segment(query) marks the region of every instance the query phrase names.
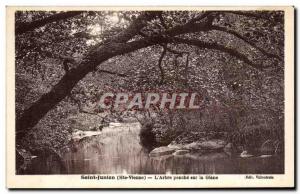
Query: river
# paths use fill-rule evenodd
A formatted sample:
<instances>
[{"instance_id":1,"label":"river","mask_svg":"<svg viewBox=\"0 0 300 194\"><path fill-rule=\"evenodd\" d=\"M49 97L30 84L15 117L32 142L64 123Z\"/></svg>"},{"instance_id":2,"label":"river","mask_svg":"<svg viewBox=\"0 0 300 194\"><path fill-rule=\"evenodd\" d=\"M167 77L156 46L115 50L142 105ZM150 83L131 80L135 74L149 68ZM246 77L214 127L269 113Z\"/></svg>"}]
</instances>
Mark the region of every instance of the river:
<instances>
[{"instance_id":1,"label":"river","mask_svg":"<svg viewBox=\"0 0 300 194\"><path fill-rule=\"evenodd\" d=\"M184 156L175 156L149 157L142 147L139 143L139 135L140 125L137 123L111 123L109 127L103 128L101 135L85 138L76 145L76 149L69 150L64 154L62 162L59 162L52 157L44 158L36 158L32 161L32 165L26 170L25 174L278 174L283 173L284 165L282 157L274 156L267 158L251 157L253 158L225 157L223 153L219 153L202 156L192 155Z\"/></svg>"}]
</instances>

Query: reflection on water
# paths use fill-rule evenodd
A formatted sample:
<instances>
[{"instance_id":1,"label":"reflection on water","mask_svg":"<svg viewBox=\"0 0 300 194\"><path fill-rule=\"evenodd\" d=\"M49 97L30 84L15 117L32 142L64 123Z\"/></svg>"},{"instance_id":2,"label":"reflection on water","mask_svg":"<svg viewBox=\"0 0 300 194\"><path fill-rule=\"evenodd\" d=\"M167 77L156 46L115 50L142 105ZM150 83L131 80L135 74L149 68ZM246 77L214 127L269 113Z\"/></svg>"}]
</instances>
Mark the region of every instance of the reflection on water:
<instances>
[{"instance_id":1,"label":"reflection on water","mask_svg":"<svg viewBox=\"0 0 300 194\"><path fill-rule=\"evenodd\" d=\"M138 123L131 123L127 124L117 124L103 129L103 133L99 136L95 136L84 140L78 143L76 151L71 151L66 153L63 158L63 165L52 158L42 159L36 159L26 173L33 174L121 174L125 173L132 174L261 174L276 174L283 173L283 159L279 157L261 158L234 158L224 157L224 153L219 153L202 156L198 156L190 154L183 156L174 156L150 157L145 152L139 143L139 131L140 127Z\"/></svg>"}]
</instances>

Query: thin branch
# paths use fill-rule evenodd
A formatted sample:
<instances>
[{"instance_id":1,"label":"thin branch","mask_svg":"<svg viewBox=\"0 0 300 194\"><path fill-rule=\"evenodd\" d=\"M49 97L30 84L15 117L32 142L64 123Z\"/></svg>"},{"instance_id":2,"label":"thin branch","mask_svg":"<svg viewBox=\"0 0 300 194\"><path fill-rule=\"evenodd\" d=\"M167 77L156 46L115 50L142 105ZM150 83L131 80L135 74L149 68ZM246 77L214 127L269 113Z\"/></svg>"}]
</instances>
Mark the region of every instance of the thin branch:
<instances>
[{"instance_id":1,"label":"thin branch","mask_svg":"<svg viewBox=\"0 0 300 194\"><path fill-rule=\"evenodd\" d=\"M168 28L162 16L162 11L159 15L158 13L158 17L160 21L160 22L165 29L167 30Z\"/></svg>"},{"instance_id":2,"label":"thin branch","mask_svg":"<svg viewBox=\"0 0 300 194\"><path fill-rule=\"evenodd\" d=\"M187 53L186 62L186 70L188 68L189 64L189 57L190 53Z\"/></svg>"},{"instance_id":3,"label":"thin branch","mask_svg":"<svg viewBox=\"0 0 300 194\"><path fill-rule=\"evenodd\" d=\"M185 71L185 80L187 86L188 84L188 77L189 73L188 75L189 61L189 57L190 53L189 52L186 56L186 60Z\"/></svg>"},{"instance_id":4,"label":"thin branch","mask_svg":"<svg viewBox=\"0 0 300 194\"><path fill-rule=\"evenodd\" d=\"M232 56L236 57L236 58L241 60L253 67L257 69L261 70L263 67L254 63L250 60L249 60L247 56L239 52L235 49L226 47L226 46L215 43L211 43L200 41L201 40L191 39L173 38L176 42L185 44L192 45L196 46L200 48L204 48L216 50L230 54Z\"/></svg>"},{"instance_id":5,"label":"thin branch","mask_svg":"<svg viewBox=\"0 0 300 194\"><path fill-rule=\"evenodd\" d=\"M158 66L160 71L161 77L161 83L160 81L161 85L164 81L164 71L162 65L162 61L166 53L166 51L167 45L164 45L163 48L162 52L158 61Z\"/></svg>"},{"instance_id":6,"label":"thin branch","mask_svg":"<svg viewBox=\"0 0 300 194\"><path fill-rule=\"evenodd\" d=\"M180 51L174 50L168 47L166 47L166 49L167 51L172 53L176 55L175 56L174 63L177 70L178 70L178 57L183 57L184 54L186 54L185 72L185 76L184 74L186 81L186 85L187 83L188 75L188 71L189 57L190 53L185 51Z\"/></svg>"},{"instance_id":7,"label":"thin branch","mask_svg":"<svg viewBox=\"0 0 300 194\"><path fill-rule=\"evenodd\" d=\"M64 12L52 15L48 17L31 22L18 23L14 24L16 25L15 33L17 34L21 34L26 32L31 31L35 29L43 26L49 23L51 23L55 21L59 21L65 19L79 15L84 12L80 11L67 11L69 12Z\"/></svg>"},{"instance_id":8,"label":"thin branch","mask_svg":"<svg viewBox=\"0 0 300 194\"><path fill-rule=\"evenodd\" d=\"M242 40L248 44L261 52L268 57L273 58L275 58L281 61L282 61L281 57L279 57L279 56L268 52L258 46L254 43L248 40L240 34L237 32L233 30L227 29L228 28L213 25L212 27L211 25L211 29L214 30L225 32L234 36Z\"/></svg>"}]
</instances>

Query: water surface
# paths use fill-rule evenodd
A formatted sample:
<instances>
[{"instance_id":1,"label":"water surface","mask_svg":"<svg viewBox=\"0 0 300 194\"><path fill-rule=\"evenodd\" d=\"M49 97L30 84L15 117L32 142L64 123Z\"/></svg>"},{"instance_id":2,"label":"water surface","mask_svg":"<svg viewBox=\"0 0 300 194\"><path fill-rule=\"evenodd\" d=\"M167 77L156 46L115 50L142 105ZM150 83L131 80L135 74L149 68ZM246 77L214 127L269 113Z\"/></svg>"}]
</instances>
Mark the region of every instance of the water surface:
<instances>
[{"instance_id":1,"label":"water surface","mask_svg":"<svg viewBox=\"0 0 300 194\"><path fill-rule=\"evenodd\" d=\"M69 151L63 156L63 162L61 163L52 158L38 158L34 160L31 166L25 174L126 174L124 173L133 174L278 174L283 173L284 164L282 157L276 156L265 158L260 158L256 157L250 158L240 158L236 157L232 158L227 156L223 153L218 153L201 156L190 154L182 156L175 156L149 157L142 147L139 142L139 135L140 125L137 123L112 123L110 126L103 129L103 133L99 136L90 137L83 140L75 146L77 148Z\"/></svg>"}]
</instances>

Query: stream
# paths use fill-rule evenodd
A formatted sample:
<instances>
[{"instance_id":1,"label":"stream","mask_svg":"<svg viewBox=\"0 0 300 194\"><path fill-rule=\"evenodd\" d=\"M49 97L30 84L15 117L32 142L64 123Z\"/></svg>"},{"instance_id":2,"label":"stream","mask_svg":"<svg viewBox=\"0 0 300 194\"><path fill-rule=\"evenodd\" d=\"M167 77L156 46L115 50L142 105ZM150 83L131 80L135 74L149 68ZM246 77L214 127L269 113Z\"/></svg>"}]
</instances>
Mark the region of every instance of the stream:
<instances>
[{"instance_id":1,"label":"stream","mask_svg":"<svg viewBox=\"0 0 300 194\"><path fill-rule=\"evenodd\" d=\"M139 143L139 135L140 127L139 123L110 123L111 126L103 128L101 135L86 138L77 143L76 149L70 149L64 154L62 162L59 162L52 157L42 158L38 157L33 160L31 166L26 170L25 174L279 174L284 172L284 162L282 157L276 156L265 158L254 157L250 158L229 157L222 153L216 153L202 156L192 155L193 154L179 156L167 155L169 156L149 157L148 155Z\"/></svg>"}]
</instances>

